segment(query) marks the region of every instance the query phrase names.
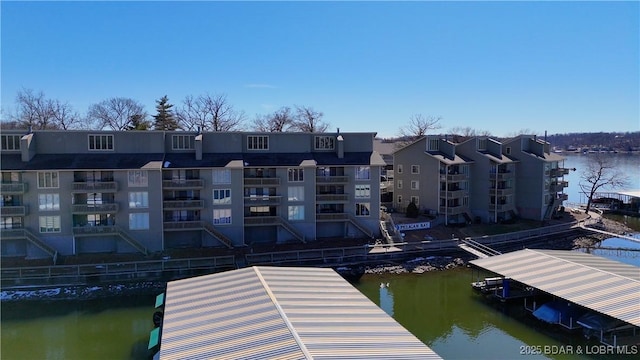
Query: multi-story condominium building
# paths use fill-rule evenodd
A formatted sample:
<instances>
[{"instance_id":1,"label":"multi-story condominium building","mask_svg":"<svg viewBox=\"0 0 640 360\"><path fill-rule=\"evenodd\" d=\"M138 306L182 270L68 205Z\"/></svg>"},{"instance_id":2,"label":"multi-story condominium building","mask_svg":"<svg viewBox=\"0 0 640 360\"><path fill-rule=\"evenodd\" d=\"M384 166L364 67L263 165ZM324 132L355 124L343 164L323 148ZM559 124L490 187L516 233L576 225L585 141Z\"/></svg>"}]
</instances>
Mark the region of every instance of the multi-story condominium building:
<instances>
[{"instance_id":1,"label":"multi-story condominium building","mask_svg":"<svg viewBox=\"0 0 640 360\"><path fill-rule=\"evenodd\" d=\"M33 131L4 130L1 135L2 201L1 205L2 255L36 257L59 254L65 255L98 252L156 252L174 248L226 247L231 248L260 243L308 242L323 238L374 237L379 234L380 168L385 164L373 148L374 133L211 133L144 131Z\"/></svg>"},{"instance_id":2,"label":"multi-story condominium building","mask_svg":"<svg viewBox=\"0 0 640 360\"><path fill-rule=\"evenodd\" d=\"M485 136L472 138L461 143L454 143L440 136L427 136L399 150L394 153L395 184L394 195L394 207L400 211L406 211L406 207L413 201L422 212L441 215L444 223L448 225L474 221L491 222L507 221L517 216L528 219L539 220L548 219L568 196L562 192L568 184L563 177L569 170L562 167L563 158L551 152L549 144L535 137L523 135L501 142Z\"/></svg>"}]
</instances>

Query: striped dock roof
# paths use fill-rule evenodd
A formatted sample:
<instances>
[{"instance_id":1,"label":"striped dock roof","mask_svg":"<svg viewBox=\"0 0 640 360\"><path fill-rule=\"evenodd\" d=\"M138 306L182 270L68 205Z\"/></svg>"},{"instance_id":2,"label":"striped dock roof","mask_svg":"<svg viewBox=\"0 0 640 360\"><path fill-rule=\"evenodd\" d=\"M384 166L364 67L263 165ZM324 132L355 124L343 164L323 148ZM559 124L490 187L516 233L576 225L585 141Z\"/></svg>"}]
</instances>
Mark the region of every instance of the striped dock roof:
<instances>
[{"instance_id":1,"label":"striped dock roof","mask_svg":"<svg viewBox=\"0 0 640 360\"><path fill-rule=\"evenodd\" d=\"M351 359L440 359L440 357L333 270L324 268L274 267L258 266L169 282L167 286L165 306L159 355L160 359Z\"/></svg>"},{"instance_id":2,"label":"striped dock roof","mask_svg":"<svg viewBox=\"0 0 640 360\"><path fill-rule=\"evenodd\" d=\"M480 267L574 303L617 319L627 322L636 326L640 326L640 268L635 266L593 255L575 251L553 250L539 250L525 249L519 251L471 261L473 265Z\"/></svg>"}]
</instances>

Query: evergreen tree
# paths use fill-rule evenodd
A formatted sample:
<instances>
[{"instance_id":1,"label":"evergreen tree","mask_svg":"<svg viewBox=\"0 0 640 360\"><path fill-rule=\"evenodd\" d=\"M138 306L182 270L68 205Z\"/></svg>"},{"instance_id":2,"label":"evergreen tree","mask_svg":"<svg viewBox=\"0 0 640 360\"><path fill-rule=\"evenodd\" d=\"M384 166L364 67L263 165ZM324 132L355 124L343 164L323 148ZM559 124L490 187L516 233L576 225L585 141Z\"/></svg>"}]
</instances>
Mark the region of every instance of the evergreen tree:
<instances>
[{"instance_id":1,"label":"evergreen tree","mask_svg":"<svg viewBox=\"0 0 640 360\"><path fill-rule=\"evenodd\" d=\"M174 117L172 110L173 104L169 104L167 95L156 101L157 103L156 108L157 114L153 116L155 120L154 127L157 130L165 130L172 131L178 129L179 127L177 120Z\"/></svg>"},{"instance_id":2,"label":"evergreen tree","mask_svg":"<svg viewBox=\"0 0 640 360\"><path fill-rule=\"evenodd\" d=\"M407 207L406 212L406 217L412 218L416 218L418 217L420 213L418 208L416 204L412 201Z\"/></svg>"},{"instance_id":3,"label":"evergreen tree","mask_svg":"<svg viewBox=\"0 0 640 360\"><path fill-rule=\"evenodd\" d=\"M130 117L130 122L128 126L127 125L127 130L149 130L151 125L149 121L146 120L146 115L142 114L135 114Z\"/></svg>"}]
</instances>

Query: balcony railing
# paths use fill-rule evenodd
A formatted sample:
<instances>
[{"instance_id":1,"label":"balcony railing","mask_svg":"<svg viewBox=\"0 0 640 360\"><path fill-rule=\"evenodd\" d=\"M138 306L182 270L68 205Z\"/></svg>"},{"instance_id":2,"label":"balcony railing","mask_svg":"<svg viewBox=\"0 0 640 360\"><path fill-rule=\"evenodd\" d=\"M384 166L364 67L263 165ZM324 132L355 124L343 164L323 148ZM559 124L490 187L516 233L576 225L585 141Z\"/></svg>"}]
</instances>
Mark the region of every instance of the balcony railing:
<instances>
[{"instance_id":1,"label":"balcony railing","mask_svg":"<svg viewBox=\"0 0 640 360\"><path fill-rule=\"evenodd\" d=\"M344 213L316 213L316 221L347 221L349 218L348 214Z\"/></svg>"},{"instance_id":2,"label":"balcony railing","mask_svg":"<svg viewBox=\"0 0 640 360\"><path fill-rule=\"evenodd\" d=\"M551 169L550 175L553 177L558 177L566 175L570 174L569 173L570 169L566 168L554 168L556 169Z\"/></svg>"},{"instance_id":3,"label":"balcony railing","mask_svg":"<svg viewBox=\"0 0 640 360\"><path fill-rule=\"evenodd\" d=\"M163 188L168 190L171 189L200 189L204 187L204 179L172 179L170 180L163 180Z\"/></svg>"},{"instance_id":4,"label":"balcony railing","mask_svg":"<svg viewBox=\"0 0 640 360\"><path fill-rule=\"evenodd\" d=\"M3 216L26 216L28 213L28 206L24 205L12 206L10 206L5 205L0 207L0 214Z\"/></svg>"},{"instance_id":5,"label":"balcony railing","mask_svg":"<svg viewBox=\"0 0 640 360\"><path fill-rule=\"evenodd\" d=\"M23 194L27 192L28 188L28 184L26 183L2 183L0 186L0 192L7 195L12 194Z\"/></svg>"},{"instance_id":6,"label":"balcony railing","mask_svg":"<svg viewBox=\"0 0 640 360\"><path fill-rule=\"evenodd\" d=\"M71 212L75 214L84 214L105 213L115 213L119 211L119 205L116 203L108 203L106 204L74 204L71 208Z\"/></svg>"},{"instance_id":7,"label":"balcony railing","mask_svg":"<svg viewBox=\"0 0 640 360\"><path fill-rule=\"evenodd\" d=\"M21 239L25 237L25 233L24 229L20 228L16 229L1 229L0 232L0 237L5 240L14 239Z\"/></svg>"},{"instance_id":8,"label":"balcony railing","mask_svg":"<svg viewBox=\"0 0 640 360\"><path fill-rule=\"evenodd\" d=\"M459 206L448 206L450 207L440 206L439 208L439 212L443 214L452 215L462 214L469 211L467 206L457 205Z\"/></svg>"},{"instance_id":9,"label":"balcony railing","mask_svg":"<svg viewBox=\"0 0 640 360\"><path fill-rule=\"evenodd\" d=\"M171 231L192 230L199 230L203 229L203 225L202 221L198 220L191 220L189 221L164 221L163 226L165 231Z\"/></svg>"},{"instance_id":10,"label":"balcony railing","mask_svg":"<svg viewBox=\"0 0 640 360\"><path fill-rule=\"evenodd\" d=\"M512 188L500 188L496 189L494 188L490 188L489 190L489 194L492 196L505 196L514 194L514 189Z\"/></svg>"},{"instance_id":11,"label":"balcony railing","mask_svg":"<svg viewBox=\"0 0 640 360\"><path fill-rule=\"evenodd\" d=\"M247 206L253 206L274 205L279 205L281 202L281 196L256 196L254 197L250 196L248 197L244 197L244 205Z\"/></svg>"},{"instance_id":12,"label":"balcony railing","mask_svg":"<svg viewBox=\"0 0 640 360\"><path fill-rule=\"evenodd\" d=\"M244 225L246 226L269 225L276 225L280 224L280 218L277 216L255 216L253 217L249 216L245 216L244 219Z\"/></svg>"},{"instance_id":13,"label":"balcony railing","mask_svg":"<svg viewBox=\"0 0 640 360\"><path fill-rule=\"evenodd\" d=\"M275 177L268 178L270 177L257 178L245 177L244 180L244 185L247 186L251 186L272 185L280 185L280 179Z\"/></svg>"},{"instance_id":14,"label":"balcony railing","mask_svg":"<svg viewBox=\"0 0 640 360\"><path fill-rule=\"evenodd\" d=\"M440 193L440 197L442 198L451 199L462 198L467 195L467 190L461 189L457 190L453 190L449 191L441 190Z\"/></svg>"},{"instance_id":15,"label":"balcony railing","mask_svg":"<svg viewBox=\"0 0 640 360\"><path fill-rule=\"evenodd\" d=\"M204 208L204 200L164 200L163 203L164 210L179 210L196 209L200 209Z\"/></svg>"},{"instance_id":16,"label":"balcony railing","mask_svg":"<svg viewBox=\"0 0 640 360\"><path fill-rule=\"evenodd\" d=\"M349 181L349 177L347 176L316 176L316 183L320 184L327 183L331 184L340 183L348 183Z\"/></svg>"},{"instance_id":17,"label":"balcony railing","mask_svg":"<svg viewBox=\"0 0 640 360\"><path fill-rule=\"evenodd\" d=\"M495 180L496 178L499 180L504 180L511 179L515 178L515 172L509 171L505 172L498 172L497 174L494 172L490 172L489 177L490 180Z\"/></svg>"},{"instance_id":18,"label":"balcony railing","mask_svg":"<svg viewBox=\"0 0 640 360\"><path fill-rule=\"evenodd\" d=\"M511 210L514 210L514 204L510 203L512 204L489 204L488 210L491 212L503 212Z\"/></svg>"},{"instance_id":19,"label":"balcony railing","mask_svg":"<svg viewBox=\"0 0 640 360\"><path fill-rule=\"evenodd\" d=\"M564 188L568 187L568 182L566 181L557 181L559 182L552 183L550 186L550 191L553 192L559 192L563 191Z\"/></svg>"},{"instance_id":20,"label":"balcony railing","mask_svg":"<svg viewBox=\"0 0 640 360\"><path fill-rule=\"evenodd\" d=\"M113 181L109 181L107 182L76 182L72 183L72 191L75 192L116 192L118 189L117 182Z\"/></svg>"},{"instance_id":21,"label":"balcony railing","mask_svg":"<svg viewBox=\"0 0 640 360\"><path fill-rule=\"evenodd\" d=\"M76 236L87 236L108 235L118 235L118 229L113 225L86 225L84 226L73 226L73 234Z\"/></svg>"},{"instance_id":22,"label":"balcony railing","mask_svg":"<svg viewBox=\"0 0 640 360\"><path fill-rule=\"evenodd\" d=\"M316 201L319 202L345 202L349 200L349 195L347 194L316 194Z\"/></svg>"},{"instance_id":23,"label":"balcony railing","mask_svg":"<svg viewBox=\"0 0 640 360\"><path fill-rule=\"evenodd\" d=\"M454 182L467 180L468 176L469 175L462 173L464 174L452 174L444 175L446 174L441 174L440 179L440 181Z\"/></svg>"}]
</instances>

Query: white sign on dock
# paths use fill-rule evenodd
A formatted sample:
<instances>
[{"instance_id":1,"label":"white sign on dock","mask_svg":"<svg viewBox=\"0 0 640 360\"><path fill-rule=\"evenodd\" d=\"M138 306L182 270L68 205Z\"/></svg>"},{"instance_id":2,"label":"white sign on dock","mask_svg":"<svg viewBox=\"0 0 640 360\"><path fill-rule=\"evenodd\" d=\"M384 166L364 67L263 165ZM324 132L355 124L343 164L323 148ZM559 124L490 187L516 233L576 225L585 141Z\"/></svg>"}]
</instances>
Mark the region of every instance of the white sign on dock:
<instances>
[{"instance_id":1,"label":"white sign on dock","mask_svg":"<svg viewBox=\"0 0 640 360\"><path fill-rule=\"evenodd\" d=\"M399 224L395 225L396 230L399 231L407 231L412 230L429 229L430 227L430 222L421 222L419 223L413 223Z\"/></svg>"}]
</instances>

